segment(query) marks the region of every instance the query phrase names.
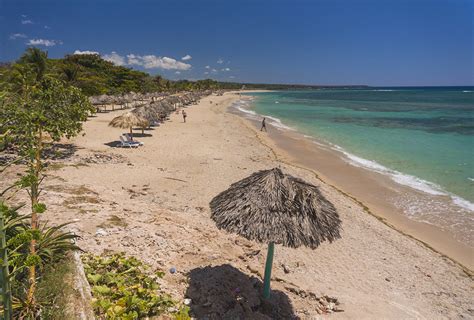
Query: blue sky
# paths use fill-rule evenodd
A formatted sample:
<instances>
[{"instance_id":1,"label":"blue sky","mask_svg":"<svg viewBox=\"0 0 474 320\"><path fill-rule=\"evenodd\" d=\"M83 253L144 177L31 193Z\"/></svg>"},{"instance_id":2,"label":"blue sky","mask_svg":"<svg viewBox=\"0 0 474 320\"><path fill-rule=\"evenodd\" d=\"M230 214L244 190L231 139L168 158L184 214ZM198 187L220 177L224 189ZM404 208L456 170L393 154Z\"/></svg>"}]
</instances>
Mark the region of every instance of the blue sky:
<instances>
[{"instance_id":1,"label":"blue sky","mask_svg":"<svg viewBox=\"0 0 474 320\"><path fill-rule=\"evenodd\" d=\"M115 62L154 74L158 73L172 79L186 78L190 79L211 78L227 81L280 83L396 85L474 85L473 71L473 24L474 0L361 0L225 1L195 0L165 1L47 0L0 0L0 61L16 60L30 43L48 51L50 57L56 58L79 51L94 51Z\"/></svg>"}]
</instances>

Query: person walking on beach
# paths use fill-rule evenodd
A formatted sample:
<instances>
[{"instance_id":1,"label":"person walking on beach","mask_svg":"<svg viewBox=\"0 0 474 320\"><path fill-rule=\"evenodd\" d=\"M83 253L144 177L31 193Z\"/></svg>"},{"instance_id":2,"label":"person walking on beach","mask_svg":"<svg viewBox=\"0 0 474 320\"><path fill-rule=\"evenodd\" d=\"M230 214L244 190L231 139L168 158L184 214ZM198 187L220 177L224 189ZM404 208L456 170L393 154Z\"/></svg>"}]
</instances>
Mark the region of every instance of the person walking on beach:
<instances>
[{"instance_id":1,"label":"person walking on beach","mask_svg":"<svg viewBox=\"0 0 474 320\"><path fill-rule=\"evenodd\" d=\"M264 117L261 124L261 127L260 131L263 131L264 128L265 132L267 132L266 125L266 118Z\"/></svg>"},{"instance_id":2,"label":"person walking on beach","mask_svg":"<svg viewBox=\"0 0 474 320\"><path fill-rule=\"evenodd\" d=\"M187 115L184 109L182 112L182 114L184 123L186 123L186 119Z\"/></svg>"}]
</instances>

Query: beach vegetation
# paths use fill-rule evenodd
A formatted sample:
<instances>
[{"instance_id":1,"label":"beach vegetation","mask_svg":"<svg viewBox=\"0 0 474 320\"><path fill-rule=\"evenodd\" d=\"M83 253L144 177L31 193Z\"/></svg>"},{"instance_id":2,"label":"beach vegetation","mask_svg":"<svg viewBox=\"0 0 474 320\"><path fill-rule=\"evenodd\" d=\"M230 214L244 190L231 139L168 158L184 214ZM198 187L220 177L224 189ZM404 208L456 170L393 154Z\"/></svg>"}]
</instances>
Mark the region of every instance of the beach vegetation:
<instances>
[{"instance_id":1,"label":"beach vegetation","mask_svg":"<svg viewBox=\"0 0 474 320\"><path fill-rule=\"evenodd\" d=\"M69 251L79 249L74 243L77 238L76 234L66 231L62 231L64 224L50 227L44 223L40 228L35 230L31 229L31 215L18 214L18 210L23 206L10 207L3 199L0 204L1 229L0 234L2 238L1 263L4 268L1 273L4 277L2 281L2 292L7 288L10 295L8 299L12 301L12 307L8 313L15 319L37 319L40 313L56 304L56 299L50 299L50 295L44 292L49 286L42 283L50 277L49 272L62 264ZM35 275L40 291L33 291L34 296L32 300L28 294L31 287L29 280L29 270L33 265L35 269ZM31 253L31 240L35 239L35 254ZM43 208L37 208L38 212L42 212ZM4 311L2 306L0 312ZM6 298L1 299L5 302Z\"/></svg>"},{"instance_id":2,"label":"beach vegetation","mask_svg":"<svg viewBox=\"0 0 474 320\"><path fill-rule=\"evenodd\" d=\"M0 65L0 89L7 87L14 81L19 86L32 79L39 81L46 75L62 81L69 86L74 86L87 96L106 94L115 95L133 92L141 93L154 92L171 92L218 89L219 85L217 81L210 79L192 81L184 80L174 81L166 79L160 75L151 75L147 73L122 66L118 66L101 58L99 54L81 54L67 55L63 58L57 59L49 59L46 53L36 48L28 48L24 55L14 63ZM25 70L26 65L34 66L33 70Z\"/></svg>"},{"instance_id":3,"label":"beach vegetation","mask_svg":"<svg viewBox=\"0 0 474 320\"><path fill-rule=\"evenodd\" d=\"M168 295L161 291L157 280L165 274L161 271L152 271L150 267L134 257L128 257L121 253L114 253L103 256L96 256L88 253L82 256L85 272L92 289L94 311L98 319L137 319L162 315L168 315L176 319L189 319L189 307L181 306Z\"/></svg>"},{"instance_id":4,"label":"beach vegetation","mask_svg":"<svg viewBox=\"0 0 474 320\"><path fill-rule=\"evenodd\" d=\"M40 311L40 305L36 300L37 281L45 264L62 258L67 251L78 249L74 244L75 235L61 230L65 225L50 227L40 224L39 216L45 212L47 208L40 198L45 166L44 151L47 145L58 141L63 138L70 138L78 134L82 129L82 123L95 110L80 89L69 85L54 76L54 69L47 57L47 53L35 48L29 48L21 58L13 65L9 83L1 87L4 91L0 113L0 127L3 133L8 134L10 142L26 167L25 173L16 184L17 188L26 190L29 196L31 211L27 218L28 224L24 223L20 233L10 238L7 243L11 246L11 264L18 281L16 296L18 300L17 306L22 317L35 318Z\"/></svg>"}]
</instances>

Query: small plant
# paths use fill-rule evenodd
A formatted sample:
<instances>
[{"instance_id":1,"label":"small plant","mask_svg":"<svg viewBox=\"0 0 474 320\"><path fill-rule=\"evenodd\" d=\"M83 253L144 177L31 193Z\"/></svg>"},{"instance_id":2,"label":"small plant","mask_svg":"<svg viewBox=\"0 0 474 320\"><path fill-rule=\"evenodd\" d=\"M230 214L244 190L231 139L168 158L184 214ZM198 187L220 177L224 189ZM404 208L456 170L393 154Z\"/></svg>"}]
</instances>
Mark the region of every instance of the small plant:
<instances>
[{"instance_id":1,"label":"small plant","mask_svg":"<svg viewBox=\"0 0 474 320\"><path fill-rule=\"evenodd\" d=\"M12 308L12 300L10 279L9 270L8 255L6 243L6 229L4 225L4 220L5 222L3 211L5 210L0 210L0 290L1 288L0 313L1 319L11 320L13 311ZM0 204L3 208L3 203Z\"/></svg>"},{"instance_id":2,"label":"small plant","mask_svg":"<svg viewBox=\"0 0 474 320\"><path fill-rule=\"evenodd\" d=\"M170 297L159 290L159 286L155 279L163 277L163 272L151 272L149 267L134 257L127 257L122 253L117 253L110 255L101 257L88 254L82 257L86 274L92 289L94 311L99 319L137 319L164 314L170 314L176 319L183 320L190 319L187 307L176 308L176 303Z\"/></svg>"}]
</instances>

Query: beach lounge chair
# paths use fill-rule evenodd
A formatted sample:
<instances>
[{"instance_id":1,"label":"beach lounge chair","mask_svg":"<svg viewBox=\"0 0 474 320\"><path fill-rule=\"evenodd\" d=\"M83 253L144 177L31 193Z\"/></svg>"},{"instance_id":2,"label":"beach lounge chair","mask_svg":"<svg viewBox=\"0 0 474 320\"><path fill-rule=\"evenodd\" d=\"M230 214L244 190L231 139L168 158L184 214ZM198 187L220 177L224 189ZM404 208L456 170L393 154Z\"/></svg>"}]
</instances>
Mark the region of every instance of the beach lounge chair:
<instances>
[{"instance_id":1,"label":"beach lounge chair","mask_svg":"<svg viewBox=\"0 0 474 320\"><path fill-rule=\"evenodd\" d=\"M136 140L132 140L129 134L127 133L124 134L125 138L125 141L129 143L137 144L141 146L145 145L143 144L145 143Z\"/></svg>"},{"instance_id":2,"label":"beach lounge chair","mask_svg":"<svg viewBox=\"0 0 474 320\"><path fill-rule=\"evenodd\" d=\"M137 148L139 147L139 143L130 142L125 140L123 136L120 136L120 145L117 146L120 147L127 147L131 148L135 147Z\"/></svg>"}]
</instances>

